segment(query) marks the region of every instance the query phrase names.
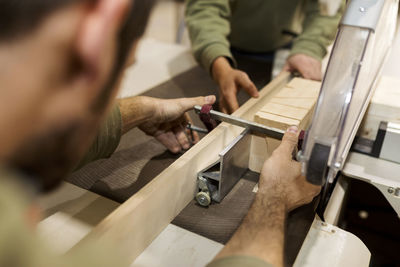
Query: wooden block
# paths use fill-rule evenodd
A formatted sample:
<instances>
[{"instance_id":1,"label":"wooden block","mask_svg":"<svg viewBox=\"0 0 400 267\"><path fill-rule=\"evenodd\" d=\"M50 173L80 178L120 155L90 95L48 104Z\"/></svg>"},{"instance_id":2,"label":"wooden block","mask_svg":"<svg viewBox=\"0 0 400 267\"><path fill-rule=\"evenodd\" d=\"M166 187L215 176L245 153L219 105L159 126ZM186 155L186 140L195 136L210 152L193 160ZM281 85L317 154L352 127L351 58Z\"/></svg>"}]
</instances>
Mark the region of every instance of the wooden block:
<instances>
[{"instance_id":1,"label":"wooden block","mask_svg":"<svg viewBox=\"0 0 400 267\"><path fill-rule=\"evenodd\" d=\"M320 92L321 82L317 81L309 80L301 78L293 78L287 85L287 87L302 90L308 90L315 91Z\"/></svg>"},{"instance_id":2,"label":"wooden block","mask_svg":"<svg viewBox=\"0 0 400 267\"><path fill-rule=\"evenodd\" d=\"M314 99L318 97L319 91L315 90L296 88L285 87L277 93L274 97L275 98L310 98Z\"/></svg>"},{"instance_id":3,"label":"wooden block","mask_svg":"<svg viewBox=\"0 0 400 267\"><path fill-rule=\"evenodd\" d=\"M254 120L258 123L283 130L285 130L289 127L294 125L304 130L308 125L318 97L321 84L320 82L312 81L299 78L294 78L271 99L255 115ZM281 141L270 138L266 139L269 154L280 144Z\"/></svg>"},{"instance_id":4,"label":"wooden block","mask_svg":"<svg viewBox=\"0 0 400 267\"><path fill-rule=\"evenodd\" d=\"M260 111L273 114L292 119L295 119L300 121L304 119L308 114L310 111L310 109L299 108L290 106L287 106L275 103L267 103Z\"/></svg>"},{"instance_id":5,"label":"wooden block","mask_svg":"<svg viewBox=\"0 0 400 267\"><path fill-rule=\"evenodd\" d=\"M385 121L400 123L400 80L392 77L382 76L378 84L365 115L362 123L359 130L358 135L365 138L369 139L374 140L378 131L380 122Z\"/></svg>"},{"instance_id":6,"label":"wooden block","mask_svg":"<svg viewBox=\"0 0 400 267\"><path fill-rule=\"evenodd\" d=\"M256 113L255 117L255 121L258 123L263 124L267 126L272 127L279 129L284 130L291 126L296 126L300 127L300 121L298 120L280 116L275 114L267 113L260 111Z\"/></svg>"},{"instance_id":7,"label":"wooden block","mask_svg":"<svg viewBox=\"0 0 400 267\"><path fill-rule=\"evenodd\" d=\"M383 76L379 82L370 103L368 113L377 116L389 116L394 117L398 119L400 118L400 79L395 79L397 78Z\"/></svg>"},{"instance_id":8,"label":"wooden block","mask_svg":"<svg viewBox=\"0 0 400 267\"><path fill-rule=\"evenodd\" d=\"M307 109L313 109L316 103L317 99L318 98L274 98L276 97L272 98L270 102L273 103L281 104L282 105L295 107Z\"/></svg>"}]
</instances>

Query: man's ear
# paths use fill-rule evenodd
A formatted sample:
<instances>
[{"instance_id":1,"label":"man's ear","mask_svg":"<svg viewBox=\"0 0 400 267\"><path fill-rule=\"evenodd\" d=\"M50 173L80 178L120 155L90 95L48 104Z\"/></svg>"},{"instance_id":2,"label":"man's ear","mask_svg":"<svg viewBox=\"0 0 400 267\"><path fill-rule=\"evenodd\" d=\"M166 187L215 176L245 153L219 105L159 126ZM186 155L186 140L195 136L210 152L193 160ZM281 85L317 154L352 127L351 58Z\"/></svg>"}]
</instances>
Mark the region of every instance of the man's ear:
<instances>
[{"instance_id":1,"label":"man's ear","mask_svg":"<svg viewBox=\"0 0 400 267\"><path fill-rule=\"evenodd\" d=\"M82 20L76 42L76 50L78 58L85 74L87 74L89 79L101 80L106 79L112 67L116 54L118 35L123 24L131 1L127 0L97 0L87 7L87 11Z\"/></svg>"}]
</instances>

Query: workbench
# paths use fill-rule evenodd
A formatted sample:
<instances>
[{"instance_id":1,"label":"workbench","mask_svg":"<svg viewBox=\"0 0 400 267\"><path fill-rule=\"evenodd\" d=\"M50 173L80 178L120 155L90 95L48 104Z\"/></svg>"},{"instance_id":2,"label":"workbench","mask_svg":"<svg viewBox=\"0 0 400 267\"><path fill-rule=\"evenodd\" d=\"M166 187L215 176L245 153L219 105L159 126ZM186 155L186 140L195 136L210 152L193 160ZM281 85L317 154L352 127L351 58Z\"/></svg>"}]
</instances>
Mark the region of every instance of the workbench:
<instances>
[{"instance_id":1,"label":"workbench","mask_svg":"<svg viewBox=\"0 0 400 267\"><path fill-rule=\"evenodd\" d=\"M40 198L39 203L44 212L44 218L40 223L38 229L40 236L58 253L65 253L75 245L91 231L95 226L120 205L117 201L111 200L113 198L122 201L120 194L108 194L110 199L87 190L93 187L98 178L96 179L86 179L79 187L68 182L64 182L58 190L50 194ZM189 75L194 76L203 75L208 85L213 84L212 91L215 85L208 78L207 74L197 66L188 48L173 44L168 44L151 39L144 39L138 49L137 63L127 70L119 96L127 97L145 93L151 88L159 86L159 90L146 94L166 98L189 96L183 94L171 95L168 88L175 83L180 84L181 74L189 71ZM210 261L222 249L223 245L193 233L174 225L170 224L135 261L131 266L203 266ZM127 140L123 140L120 148L121 154L117 155L135 164L135 159L142 160L146 157L142 154L138 157L131 154L123 154L124 149L131 148L136 145L129 142L134 137L140 136L138 144L151 142L150 146L154 147L156 153L164 153L165 149L151 138L146 136L139 131L134 131L128 134ZM158 169L147 175L154 177L178 157L170 155L164 163L158 164ZM146 179L127 192L126 197L138 190L147 182ZM88 166L86 172L87 176L93 171L102 163L94 166ZM207 84L198 84L206 88ZM193 92L193 96L197 96L197 92ZM111 177L119 177L115 173ZM106 164L105 168L113 167ZM119 190L113 187L114 192ZM124 186L123 181L120 186Z\"/></svg>"},{"instance_id":2,"label":"workbench","mask_svg":"<svg viewBox=\"0 0 400 267\"><path fill-rule=\"evenodd\" d=\"M122 181L119 186L113 187L111 182L113 178L132 175L123 168L133 162L143 160L142 154L133 159L129 157L134 156L127 148L138 148L139 144L133 144L126 140L122 140L121 146L114 157L119 157L120 166L109 166L105 160L98 165L90 165L85 168L86 179L82 187L96 191L109 198L106 198L70 184L66 182L61 189L51 195L42 198L41 202L45 210L45 219L39 224L39 232L59 253L63 253L72 247L88 234L93 227L119 206L117 201L122 202L125 197L119 198L121 192L127 196L138 191L141 187L149 182L149 177L144 177L141 183L128 189L130 181ZM125 97L143 93L151 96L166 97L175 97L204 95L215 90L215 86L206 73L197 67L190 54L189 49L173 45L159 44L151 40L139 50L138 65L127 71L120 96ZM213 258L223 246L216 242L190 232L174 225L170 224L162 232L135 261L132 266L203 266ZM182 91L172 96L167 89L174 85L179 88L183 85L187 85L183 80L192 80L192 85L197 90L191 90L189 95ZM156 160L166 167L176 159L166 156L157 144L152 143L155 153L162 154ZM150 169L155 175L163 170L161 169L152 170L151 161L155 159L149 155L144 162L139 162L142 166L133 174L140 178L143 168ZM103 183L97 183L99 177L93 178L99 165L112 169L103 178ZM150 138L142 135L141 142L151 142ZM131 131L128 135L136 136L139 132ZM73 175L68 180L73 182L78 176ZM157 87L156 91L149 92L146 90ZM313 225L314 228L321 228L325 225ZM169 55L167 60L161 61L167 53ZM158 52L151 55L150 50ZM389 61L397 61L393 57ZM131 90L134 83L135 90ZM339 229L328 229L334 231ZM150 49L146 52L146 47ZM396 50L393 54L398 54Z\"/></svg>"}]
</instances>

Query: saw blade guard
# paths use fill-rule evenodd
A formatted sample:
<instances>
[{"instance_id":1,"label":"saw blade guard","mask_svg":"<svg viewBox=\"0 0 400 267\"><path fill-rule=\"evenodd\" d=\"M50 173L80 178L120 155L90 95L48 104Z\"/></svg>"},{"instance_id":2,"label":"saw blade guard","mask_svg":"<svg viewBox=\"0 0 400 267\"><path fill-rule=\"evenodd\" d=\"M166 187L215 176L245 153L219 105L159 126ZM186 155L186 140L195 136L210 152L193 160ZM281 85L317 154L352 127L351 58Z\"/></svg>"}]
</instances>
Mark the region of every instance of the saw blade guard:
<instances>
[{"instance_id":1,"label":"saw blade guard","mask_svg":"<svg viewBox=\"0 0 400 267\"><path fill-rule=\"evenodd\" d=\"M302 171L309 182L318 185L323 185L327 181L332 182L342 168L350 148L374 91L381 70L390 49L394 36L397 19L398 0L353 0L348 6L339 28L324 78L311 125L307 132L299 158L302 163Z\"/></svg>"}]
</instances>

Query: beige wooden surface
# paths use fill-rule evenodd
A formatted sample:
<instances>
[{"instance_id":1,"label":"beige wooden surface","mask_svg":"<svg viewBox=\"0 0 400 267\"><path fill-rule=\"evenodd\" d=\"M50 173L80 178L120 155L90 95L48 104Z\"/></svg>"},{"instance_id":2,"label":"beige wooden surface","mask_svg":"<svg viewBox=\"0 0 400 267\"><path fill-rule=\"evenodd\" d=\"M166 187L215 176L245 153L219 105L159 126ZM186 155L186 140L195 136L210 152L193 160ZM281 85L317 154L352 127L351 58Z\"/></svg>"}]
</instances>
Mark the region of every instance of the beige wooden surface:
<instances>
[{"instance_id":1,"label":"beige wooden surface","mask_svg":"<svg viewBox=\"0 0 400 267\"><path fill-rule=\"evenodd\" d=\"M367 111L362 124L359 131L359 135L368 139L375 140L379 125L381 121L387 121L391 122L400 123L400 75L398 78L387 76L382 76L378 84Z\"/></svg>"},{"instance_id":2,"label":"beige wooden surface","mask_svg":"<svg viewBox=\"0 0 400 267\"><path fill-rule=\"evenodd\" d=\"M55 191L50 194L40 197L39 204L43 212L44 217L38 226L38 233L53 250L58 253L65 253L85 236L101 221L120 205L119 204L96 194L65 182Z\"/></svg>"},{"instance_id":3,"label":"beige wooden surface","mask_svg":"<svg viewBox=\"0 0 400 267\"><path fill-rule=\"evenodd\" d=\"M280 129L285 130L289 127L295 125L304 130L309 123L318 97L321 84L320 82L313 81L300 78L294 78L281 90L271 98L269 102L264 105L256 114L254 119L256 122ZM269 139L268 141L277 144L274 140Z\"/></svg>"},{"instance_id":4,"label":"beige wooden surface","mask_svg":"<svg viewBox=\"0 0 400 267\"><path fill-rule=\"evenodd\" d=\"M83 238L103 219L119 206L120 204L68 183L64 183L56 191L39 199L39 203L44 212L44 217L38 226L38 234L55 253L64 254L69 250ZM222 249L223 245L170 224L164 230L130 266L135 267L145 266L149 267L178 266L189 266L200 267L204 266Z\"/></svg>"}]
</instances>

